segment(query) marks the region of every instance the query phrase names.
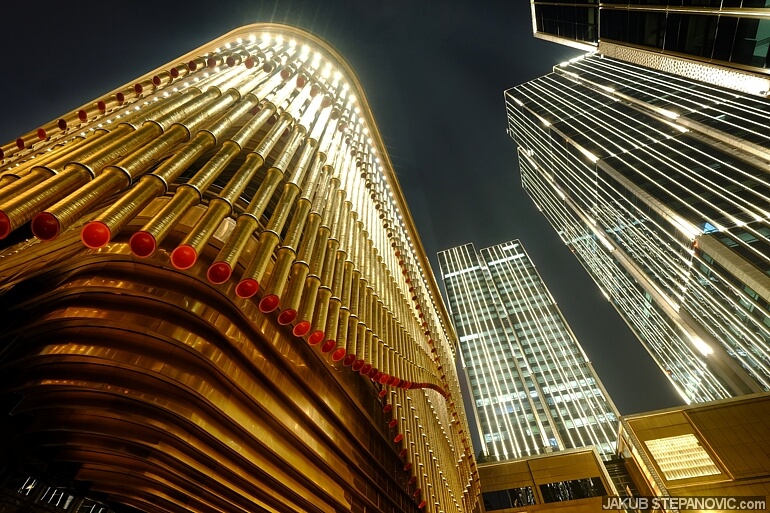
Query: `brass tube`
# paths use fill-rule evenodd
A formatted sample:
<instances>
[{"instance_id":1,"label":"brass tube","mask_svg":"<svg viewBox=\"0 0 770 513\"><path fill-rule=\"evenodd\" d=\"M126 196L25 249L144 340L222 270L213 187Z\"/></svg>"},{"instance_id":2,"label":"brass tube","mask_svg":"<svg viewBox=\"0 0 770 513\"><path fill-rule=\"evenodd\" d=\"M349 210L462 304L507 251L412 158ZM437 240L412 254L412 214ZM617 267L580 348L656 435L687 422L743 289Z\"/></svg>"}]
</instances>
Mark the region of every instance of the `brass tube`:
<instances>
[{"instance_id":1,"label":"brass tube","mask_svg":"<svg viewBox=\"0 0 770 513\"><path fill-rule=\"evenodd\" d=\"M281 239L280 235L294 201L299 193L299 186L288 182L284 188L275 210L266 227L259 236L259 243L253 257L246 268L235 290L240 297L250 297L257 293L259 285L276 248Z\"/></svg>"},{"instance_id":2,"label":"brass tube","mask_svg":"<svg viewBox=\"0 0 770 513\"><path fill-rule=\"evenodd\" d=\"M256 218L250 215L241 215L236 220L236 225L224 245L219 252L213 263L209 267L207 273L207 277L210 282L216 284L221 284L228 280L232 272L233 266L245 248L251 236L257 228L259 223Z\"/></svg>"},{"instance_id":3,"label":"brass tube","mask_svg":"<svg viewBox=\"0 0 770 513\"><path fill-rule=\"evenodd\" d=\"M316 237L321 221L321 216L315 212L311 212L307 218L306 227L299 252L299 258L292 265L290 273L291 277L289 282L289 286L284 303L284 307L283 311L279 317L279 323L286 324L292 323L297 316L300 309L300 301L303 296L303 289L306 289L305 282L310 270L308 262L310 256L313 252ZM298 330L301 332L309 330L309 324L305 330L304 326ZM302 320L307 319L303 315ZM315 297L312 298L314 304Z\"/></svg>"},{"instance_id":4,"label":"brass tube","mask_svg":"<svg viewBox=\"0 0 770 513\"><path fill-rule=\"evenodd\" d=\"M68 228L89 211L91 206L98 203L102 199L111 195L115 192L125 189L130 183L125 173L118 169L108 167L103 173L87 184L87 188L82 188L67 196L33 218L31 226L34 235L41 240L51 240L57 237L64 230Z\"/></svg>"},{"instance_id":5,"label":"brass tube","mask_svg":"<svg viewBox=\"0 0 770 513\"><path fill-rule=\"evenodd\" d=\"M51 172L45 168L35 168L30 172L23 176L9 174L3 175L0 179L0 204L7 199L18 195L30 188L35 186L51 176Z\"/></svg>"},{"instance_id":6,"label":"brass tube","mask_svg":"<svg viewBox=\"0 0 770 513\"><path fill-rule=\"evenodd\" d=\"M194 227L176 248L172 251L171 258L172 265L178 269L188 269L194 265L203 247L207 244L214 232L231 212L231 204L220 198L215 198L209 204L206 210ZM256 158L251 161L257 161L261 163L261 158L257 155L251 154ZM249 164L249 160L247 156L247 160L241 168Z\"/></svg>"},{"instance_id":7,"label":"brass tube","mask_svg":"<svg viewBox=\"0 0 770 513\"><path fill-rule=\"evenodd\" d=\"M338 343L341 348L343 343L345 354L343 362L343 366L352 366L358 357L358 328L359 322L357 316L354 316L348 309L346 337L343 341L338 338Z\"/></svg>"},{"instance_id":8,"label":"brass tube","mask_svg":"<svg viewBox=\"0 0 770 513\"><path fill-rule=\"evenodd\" d=\"M328 317L325 330L329 337L322 348L322 352L329 352L335 349L338 329L340 321L340 313L342 306L341 298L342 292L342 285L344 274L345 253L337 250L331 286L331 294Z\"/></svg>"},{"instance_id":9,"label":"brass tube","mask_svg":"<svg viewBox=\"0 0 770 513\"><path fill-rule=\"evenodd\" d=\"M321 167L326 157L324 153L317 153L318 157L313 166L313 170L309 179L309 183L314 185L315 192L310 212L307 216L306 226L303 232L297 259L293 265L290 273L291 277L282 312L278 319L279 323L288 324L294 321L298 314L302 293L305 288L304 282L310 271L309 263L314 252L316 238L322 219L321 211L329 190L328 185L331 169L328 165ZM310 327L304 316L295 329L295 334L300 333L305 334ZM306 199L310 199L312 192L308 186L306 190Z\"/></svg>"},{"instance_id":10,"label":"brass tube","mask_svg":"<svg viewBox=\"0 0 770 513\"><path fill-rule=\"evenodd\" d=\"M216 143L215 132L223 130L221 123L215 122L217 129L214 133L206 130L199 131L191 141L148 176L154 178L151 183L144 176L134 188L143 187L143 192L122 197L102 214L83 228L83 240L89 239L88 244L106 243L142 209L153 199L145 195L152 191L156 191L156 196L165 193L169 183L176 179L188 166ZM133 178L139 174L178 143L188 138L192 129L206 120L206 116L214 117L236 99L236 93L230 91L208 103L202 111L198 112L188 119L189 126L174 124L160 137L139 152L135 152L120 162L120 168ZM132 251L139 256L148 256L155 250L156 242L150 235L144 232L138 232L131 240ZM243 113L257 101L252 95L246 105L238 105L232 110ZM142 203L131 203L133 196L144 198ZM228 123L234 122L233 118L227 118Z\"/></svg>"},{"instance_id":11,"label":"brass tube","mask_svg":"<svg viewBox=\"0 0 770 513\"><path fill-rule=\"evenodd\" d=\"M106 136L99 137L92 143L87 143L76 149L74 153L52 162L47 168L51 170L65 159L78 162L78 166L67 166L56 176L44 181L11 201L0 207L0 239L3 235L4 227L9 232L30 219L42 210L61 200L74 190L92 178L95 169L99 169L154 137L161 131L161 125L150 121L134 132L132 125L122 124ZM196 101L195 97L182 106ZM97 231L103 235L105 233L100 227ZM62 173L68 176L59 178ZM178 115L173 112L167 116ZM47 222L48 227L51 228L51 223ZM2 223L6 218L8 223ZM52 217L46 216L49 221Z\"/></svg>"},{"instance_id":12,"label":"brass tube","mask_svg":"<svg viewBox=\"0 0 770 513\"><path fill-rule=\"evenodd\" d=\"M137 212L145 207L156 197L165 191L165 183L155 175L150 174L141 177L138 183L124 194L119 201L114 204L96 218L85 225L81 232L81 241L88 247L94 249L106 245L133 217Z\"/></svg>"},{"instance_id":13,"label":"brass tube","mask_svg":"<svg viewBox=\"0 0 770 513\"><path fill-rule=\"evenodd\" d=\"M30 220L42 208L58 201L86 180L90 175L84 167L75 165L66 167L65 171L43 182L24 193L10 200L0 207L0 239L7 237L10 232Z\"/></svg>"},{"instance_id":14,"label":"brass tube","mask_svg":"<svg viewBox=\"0 0 770 513\"><path fill-rule=\"evenodd\" d=\"M291 178L286 184L264 232L260 236L260 242L252 260L245 271L236 289L237 293L242 297L250 297L255 294L269 262L280 240L280 235L292 207L300 191L299 185L309 164L317 145L315 141L309 140L303 149ZM288 165L293 152L289 150L284 152L285 157L282 162L280 158L275 162L275 167ZM303 128L299 125L295 130L297 145L299 144L299 139L307 133ZM292 148L295 144L293 140L286 145Z\"/></svg>"},{"instance_id":15,"label":"brass tube","mask_svg":"<svg viewBox=\"0 0 770 513\"><path fill-rule=\"evenodd\" d=\"M132 251L139 256L150 256L159 245L171 231L181 217L193 206L199 203L201 199L201 189L197 187L198 183L210 184L227 165L238 155L240 148L229 141L225 141L220 151L200 169L196 176L204 175L204 178L183 184L178 187L173 197L138 231L132 237L136 237L138 242L140 237L146 242L144 252L139 247L134 248L132 243Z\"/></svg>"},{"instance_id":16,"label":"brass tube","mask_svg":"<svg viewBox=\"0 0 770 513\"><path fill-rule=\"evenodd\" d=\"M142 233L147 235L140 235L145 239L148 251L147 256L157 247L171 230L179 219L193 206L201 201L201 195L214 181L229 164L237 157L241 150L241 144L235 141L245 141L250 139L267 120L273 111L272 106L266 106L248 121L231 140L225 141L219 151L186 183L179 186L174 196L137 234ZM241 115L255 104L257 98L252 95L246 95L246 102L238 109L239 115L227 117L235 123Z\"/></svg>"}]
</instances>

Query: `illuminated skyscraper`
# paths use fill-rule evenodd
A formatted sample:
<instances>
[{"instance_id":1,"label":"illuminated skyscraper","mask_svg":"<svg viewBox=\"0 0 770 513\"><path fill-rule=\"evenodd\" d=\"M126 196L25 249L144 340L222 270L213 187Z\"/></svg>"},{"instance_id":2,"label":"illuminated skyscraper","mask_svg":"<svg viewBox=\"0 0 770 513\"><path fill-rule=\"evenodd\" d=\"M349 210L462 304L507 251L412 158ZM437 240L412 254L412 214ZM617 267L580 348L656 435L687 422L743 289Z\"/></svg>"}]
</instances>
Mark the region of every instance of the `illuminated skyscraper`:
<instances>
[{"instance_id":1,"label":"illuminated skyscraper","mask_svg":"<svg viewBox=\"0 0 770 513\"><path fill-rule=\"evenodd\" d=\"M501 460L593 445L604 458L615 452L618 422L617 412L582 349L520 242L516 240L476 251L472 243L439 252L439 263L453 320L459 339L463 366L467 369L485 454Z\"/></svg>"},{"instance_id":2,"label":"illuminated skyscraper","mask_svg":"<svg viewBox=\"0 0 770 513\"><path fill-rule=\"evenodd\" d=\"M752 94L767 96L770 91L770 78L767 73L770 66L770 14L767 0L722 0L631 2L624 0L593 0L578 2L531 0L533 31L535 37L630 62L658 70Z\"/></svg>"},{"instance_id":3,"label":"illuminated skyscraper","mask_svg":"<svg viewBox=\"0 0 770 513\"><path fill-rule=\"evenodd\" d=\"M238 29L2 147L0 175L0 343L3 374L0 467L5 499L21 505L67 505L67 511L99 511L97 502L119 511L178 512L203 511L476 511L479 491L454 362L454 334L380 136L355 73L331 47L311 35L283 25L261 24Z\"/></svg>"},{"instance_id":4,"label":"illuminated skyscraper","mask_svg":"<svg viewBox=\"0 0 770 513\"><path fill-rule=\"evenodd\" d=\"M767 76L737 67L721 67L695 59L662 55L641 65L631 44L627 56L617 48L604 54L601 41L597 52L556 66L552 73L505 91L509 135L516 140L523 187L687 402L702 402L770 389L770 181L767 172L770 155L770 103L767 99Z\"/></svg>"}]
</instances>

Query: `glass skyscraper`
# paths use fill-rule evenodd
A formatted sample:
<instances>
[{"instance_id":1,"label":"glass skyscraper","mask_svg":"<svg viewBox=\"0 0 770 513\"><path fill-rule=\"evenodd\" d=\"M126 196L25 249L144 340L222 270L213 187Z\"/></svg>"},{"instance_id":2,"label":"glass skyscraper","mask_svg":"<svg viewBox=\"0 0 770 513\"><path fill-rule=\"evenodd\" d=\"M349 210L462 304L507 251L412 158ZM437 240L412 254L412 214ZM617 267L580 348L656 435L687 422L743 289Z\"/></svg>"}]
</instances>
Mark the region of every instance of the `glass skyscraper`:
<instances>
[{"instance_id":1,"label":"glass skyscraper","mask_svg":"<svg viewBox=\"0 0 770 513\"><path fill-rule=\"evenodd\" d=\"M614 453L617 435L617 412L586 356L521 243L515 240L476 251L472 243L440 252L438 258L452 319L457 331L463 365L467 370L485 455L501 460L528 456L565 449L594 445L603 457Z\"/></svg>"},{"instance_id":2,"label":"glass skyscraper","mask_svg":"<svg viewBox=\"0 0 770 513\"><path fill-rule=\"evenodd\" d=\"M607 0L583 0L579 1L531 0L533 31L535 37L590 51L596 50L603 55L754 94L768 95L770 82L768 75L770 42L770 2L766 0L653 0L649 1Z\"/></svg>"},{"instance_id":3,"label":"glass skyscraper","mask_svg":"<svg viewBox=\"0 0 770 513\"><path fill-rule=\"evenodd\" d=\"M552 73L505 91L509 135L516 140L523 187L688 403L706 401L770 389L770 178L767 172L770 159L770 103L766 98L619 60L598 52L557 65Z\"/></svg>"}]
</instances>

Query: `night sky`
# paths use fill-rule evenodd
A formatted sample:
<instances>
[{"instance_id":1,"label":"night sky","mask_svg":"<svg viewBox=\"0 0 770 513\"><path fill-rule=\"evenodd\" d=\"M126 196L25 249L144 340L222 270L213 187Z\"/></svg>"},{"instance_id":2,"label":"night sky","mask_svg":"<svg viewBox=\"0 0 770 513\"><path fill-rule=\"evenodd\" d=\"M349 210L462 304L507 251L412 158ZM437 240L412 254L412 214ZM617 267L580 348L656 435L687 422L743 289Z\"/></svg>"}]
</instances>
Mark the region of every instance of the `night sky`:
<instances>
[{"instance_id":1,"label":"night sky","mask_svg":"<svg viewBox=\"0 0 770 513\"><path fill-rule=\"evenodd\" d=\"M45 0L36 2L6 2L0 15L0 49L2 53L0 141L10 141L237 27L250 23L271 21L299 26L324 38L345 57L359 77L392 160L424 246L437 273L436 252L473 241L477 249L517 238L524 244L622 415L682 404L681 398L521 188L514 142L507 136L503 90L550 72L553 65L579 54L576 50L533 38L527 0L468 1L384 0L289 1L269 2L242 0L122 2Z\"/></svg>"}]
</instances>

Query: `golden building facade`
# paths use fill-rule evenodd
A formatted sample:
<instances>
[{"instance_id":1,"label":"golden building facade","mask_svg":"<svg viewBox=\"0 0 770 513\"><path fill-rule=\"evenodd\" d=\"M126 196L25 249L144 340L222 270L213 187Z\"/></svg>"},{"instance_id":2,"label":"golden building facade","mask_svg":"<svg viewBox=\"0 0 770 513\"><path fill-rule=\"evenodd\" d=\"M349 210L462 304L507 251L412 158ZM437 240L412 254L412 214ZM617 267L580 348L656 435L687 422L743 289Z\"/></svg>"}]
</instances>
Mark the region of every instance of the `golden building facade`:
<instances>
[{"instance_id":1,"label":"golden building facade","mask_svg":"<svg viewBox=\"0 0 770 513\"><path fill-rule=\"evenodd\" d=\"M95 497L117 511L475 511L479 506L479 486L454 364L454 336L437 287L385 149L355 73L331 47L311 35L284 25L258 24L237 29L0 148L0 308L5 319L0 360L6 378L0 397L10 413L3 422L3 485L16 501L59 497L71 512L85 507L80 495Z\"/></svg>"},{"instance_id":2,"label":"golden building facade","mask_svg":"<svg viewBox=\"0 0 770 513\"><path fill-rule=\"evenodd\" d=\"M767 442L770 438L770 393L761 393L724 400L622 417L618 449L641 495L685 497L701 496L770 497L770 450Z\"/></svg>"}]
</instances>

